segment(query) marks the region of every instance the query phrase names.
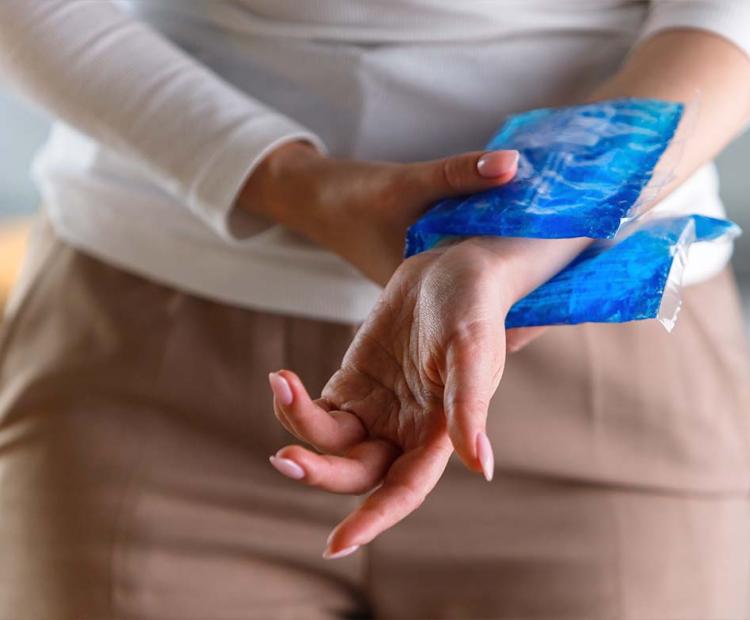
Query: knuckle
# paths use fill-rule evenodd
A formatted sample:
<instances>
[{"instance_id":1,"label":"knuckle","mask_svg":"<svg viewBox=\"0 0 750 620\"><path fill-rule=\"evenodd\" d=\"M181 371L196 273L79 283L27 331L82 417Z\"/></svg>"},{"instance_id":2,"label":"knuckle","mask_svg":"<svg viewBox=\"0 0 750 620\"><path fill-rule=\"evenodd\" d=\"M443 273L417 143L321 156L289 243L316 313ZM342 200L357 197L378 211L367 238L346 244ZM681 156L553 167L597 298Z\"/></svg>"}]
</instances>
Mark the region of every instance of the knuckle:
<instances>
[{"instance_id":1,"label":"knuckle","mask_svg":"<svg viewBox=\"0 0 750 620\"><path fill-rule=\"evenodd\" d=\"M490 403L488 399L480 396L476 396L456 395L446 400L446 408L452 418L456 413L471 414L486 412L489 408Z\"/></svg>"},{"instance_id":2,"label":"knuckle","mask_svg":"<svg viewBox=\"0 0 750 620\"><path fill-rule=\"evenodd\" d=\"M489 331L487 323L483 320L476 320L472 321L461 321L459 324L455 325L449 334L448 342L455 353L463 353L471 356L484 350L488 345Z\"/></svg>"},{"instance_id":3,"label":"knuckle","mask_svg":"<svg viewBox=\"0 0 750 620\"><path fill-rule=\"evenodd\" d=\"M420 489L408 484L402 484L400 487L400 493L403 500L403 506L415 509L423 503L426 497L425 493Z\"/></svg>"},{"instance_id":4,"label":"knuckle","mask_svg":"<svg viewBox=\"0 0 750 620\"><path fill-rule=\"evenodd\" d=\"M443 161L440 170L443 182L448 189L455 190L459 190L464 187L466 178L464 161L459 158L450 158Z\"/></svg>"}]
</instances>

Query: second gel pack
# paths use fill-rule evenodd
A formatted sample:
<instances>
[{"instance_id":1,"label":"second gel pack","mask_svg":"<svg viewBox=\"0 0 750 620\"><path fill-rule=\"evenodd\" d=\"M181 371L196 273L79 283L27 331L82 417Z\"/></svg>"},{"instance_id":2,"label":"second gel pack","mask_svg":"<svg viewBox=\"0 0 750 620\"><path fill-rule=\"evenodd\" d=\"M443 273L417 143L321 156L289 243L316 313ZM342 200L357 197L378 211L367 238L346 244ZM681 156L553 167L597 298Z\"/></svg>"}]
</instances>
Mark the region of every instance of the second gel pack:
<instances>
[{"instance_id":1,"label":"second gel pack","mask_svg":"<svg viewBox=\"0 0 750 620\"><path fill-rule=\"evenodd\" d=\"M623 223L633 216L662 156L673 139L684 113L684 104L657 100L628 98L557 109L540 109L510 117L488 144L487 149L517 149L520 154L518 173L508 184L476 194L440 201L409 229L406 242L406 257L431 248L445 236L471 236L482 235L547 238L586 237L604 239L613 238Z\"/></svg>"}]
</instances>

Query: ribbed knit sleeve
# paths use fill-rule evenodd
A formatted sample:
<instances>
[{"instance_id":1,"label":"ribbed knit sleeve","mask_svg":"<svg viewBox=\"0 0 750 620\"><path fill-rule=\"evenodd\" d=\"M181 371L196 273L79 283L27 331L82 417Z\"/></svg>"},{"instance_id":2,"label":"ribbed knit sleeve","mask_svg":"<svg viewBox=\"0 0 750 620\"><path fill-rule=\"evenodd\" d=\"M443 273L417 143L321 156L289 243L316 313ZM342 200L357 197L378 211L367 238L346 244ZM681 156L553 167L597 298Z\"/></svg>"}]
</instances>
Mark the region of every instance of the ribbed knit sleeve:
<instances>
[{"instance_id":1,"label":"ribbed knit sleeve","mask_svg":"<svg viewBox=\"0 0 750 620\"><path fill-rule=\"evenodd\" d=\"M265 155L280 144L303 138L325 153L326 147L318 136L293 120L269 108L230 85L145 24L121 11L113 2L77 0L1 0L0 5L0 74L14 87L55 116L103 144L135 160L152 173L161 187L175 196L226 240L236 239L228 218L243 183Z\"/></svg>"}]
</instances>

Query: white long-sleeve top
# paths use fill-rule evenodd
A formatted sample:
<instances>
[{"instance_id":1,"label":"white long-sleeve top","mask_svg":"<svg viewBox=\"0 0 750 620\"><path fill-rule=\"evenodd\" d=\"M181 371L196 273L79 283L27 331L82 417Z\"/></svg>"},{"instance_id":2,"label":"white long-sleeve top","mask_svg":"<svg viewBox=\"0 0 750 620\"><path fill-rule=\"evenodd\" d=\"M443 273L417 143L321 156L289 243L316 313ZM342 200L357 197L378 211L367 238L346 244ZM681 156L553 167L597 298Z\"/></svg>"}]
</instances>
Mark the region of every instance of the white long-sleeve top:
<instances>
[{"instance_id":1,"label":"white long-sleeve top","mask_svg":"<svg viewBox=\"0 0 750 620\"><path fill-rule=\"evenodd\" d=\"M717 32L750 54L750 0L149 0L122 2L78 0L1 0L0 5L0 70L5 78L60 120L35 162L34 173L58 235L78 248L141 275L206 297L251 308L347 322L363 321L380 291L343 260L285 230L232 208L243 182L267 153L284 142L305 138L332 155L399 161L424 160L482 147L507 114L542 106L574 102L615 71L636 42L666 28L691 27ZM658 208L723 216L714 167L709 164L663 202ZM732 249L719 247L691 254L687 273L692 282L708 277L724 266Z\"/></svg>"}]
</instances>

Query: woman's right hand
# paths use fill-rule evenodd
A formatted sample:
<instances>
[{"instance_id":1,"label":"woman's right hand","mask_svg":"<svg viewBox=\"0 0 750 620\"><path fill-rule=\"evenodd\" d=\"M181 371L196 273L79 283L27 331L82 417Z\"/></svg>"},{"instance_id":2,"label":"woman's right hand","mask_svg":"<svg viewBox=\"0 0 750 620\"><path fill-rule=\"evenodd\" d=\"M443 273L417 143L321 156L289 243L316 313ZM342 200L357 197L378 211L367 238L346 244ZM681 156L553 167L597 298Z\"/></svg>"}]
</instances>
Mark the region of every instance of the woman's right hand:
<instances>
[{"instance_id":1,"label":"woman's right hand","mask_svg":"<svg viewBox=\"0 0 750 620\"><path fill-rule=\"evenodd\" d=\"M417 509L440 479L454 450L468 467L491 480L494 469L492 451L485 429L490 400L500 381L505 363L506 341L502 326L509 308L525 290L527 240L471 238L452 245L438 247L403 261L385 288L379 300L356 335L340 365L316 400L312 400L298 376L288 369L270 375L275 413L281 425L311 448L293 444L281 448L270 461L282 473L306 484L337 493L367 495L362 504L337 526L330 537L325 557L340 557L369 542Z\"/></svg>"},{"instance_id":2,"label":"woman's right hand","mask_svg":"<svg viewBox=\"0 0 750 620\"><path fill-rule=\"evenodd\" d=\"M267 156L249 178L238 200L238 206L256 215L262 215L304 236L339 255L376 283L384 286L402 261L406 230L433 203L442 198L482 191L508 182L516 175L518 156L516 151L476 151L432 161L406 164L344 160L327 157L306 142L294 142L280 147Z\"/></svg>"}]
</instances>

